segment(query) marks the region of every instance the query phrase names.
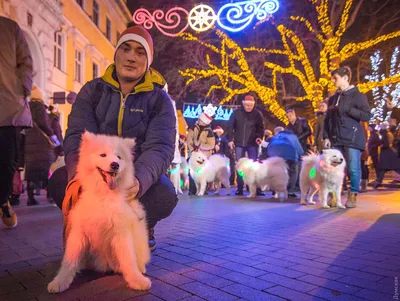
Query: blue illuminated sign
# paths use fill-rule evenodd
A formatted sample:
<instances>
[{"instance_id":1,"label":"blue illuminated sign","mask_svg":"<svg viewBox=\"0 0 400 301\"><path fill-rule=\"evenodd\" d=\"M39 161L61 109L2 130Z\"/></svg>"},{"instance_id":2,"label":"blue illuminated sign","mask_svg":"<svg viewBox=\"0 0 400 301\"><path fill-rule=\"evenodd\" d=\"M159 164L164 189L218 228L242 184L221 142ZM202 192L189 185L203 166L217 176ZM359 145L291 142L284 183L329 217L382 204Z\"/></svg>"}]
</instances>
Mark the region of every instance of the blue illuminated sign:
<instances>
[{"instance_id":1,"label":"blue illuminated sign","mask_svg":"<svg viewBox=\"0 0 400 301\"><path fill-rule=\"evenodd\" d=\"M207 110L210 106L211 105L206 106L200 105L202 104L195 105L189 104L185 104L184 107L183 117L193 119L198 119L200 115L204 111L209 111ZM214 106L215 116L213 116L214 120L223 120L228 121L233 113L233 108L220 105L221 106L215 107Z\"/></svg>"}]
</instances>

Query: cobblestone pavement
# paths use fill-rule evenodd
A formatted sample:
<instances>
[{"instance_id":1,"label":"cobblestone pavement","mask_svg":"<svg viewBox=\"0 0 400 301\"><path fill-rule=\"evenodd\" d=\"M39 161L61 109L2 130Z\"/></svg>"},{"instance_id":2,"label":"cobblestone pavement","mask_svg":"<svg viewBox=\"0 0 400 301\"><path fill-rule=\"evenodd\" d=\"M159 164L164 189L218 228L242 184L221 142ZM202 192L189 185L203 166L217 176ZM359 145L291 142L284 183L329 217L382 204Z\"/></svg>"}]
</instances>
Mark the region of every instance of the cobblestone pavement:
<instances>
[{"instance_id":1,"label":"cobblestone pavement","mask_svg":"<svg viewBox=\"0 0 400 301\"><path fill-rule=\"evenodd\" d=\"M210 195L202 198L183 196L172 216L158 224L156 228L157 250L153 254L147 273L152 278L152 289L148 292L139 292L128 289L120 275L109 274L103 275L85 270L78 276L69 290L59 295L47 294L46 286L58 269L62 252L62 215L59 209L41 199L42 205L35 207L18 206L16 210L19 220L18 228L10 230L0 229L0 301L15 300L21 301L38 300L194 300L233 300L237 299L256 300L396 300L400 270L400 191L384 190L378 193L373 191L359 196L359 208L350 210L329 209L324 211L315 206L300 206L297 200L281 203L267 197L251 200L244 198Z\"/></svg>"}]
</instances>

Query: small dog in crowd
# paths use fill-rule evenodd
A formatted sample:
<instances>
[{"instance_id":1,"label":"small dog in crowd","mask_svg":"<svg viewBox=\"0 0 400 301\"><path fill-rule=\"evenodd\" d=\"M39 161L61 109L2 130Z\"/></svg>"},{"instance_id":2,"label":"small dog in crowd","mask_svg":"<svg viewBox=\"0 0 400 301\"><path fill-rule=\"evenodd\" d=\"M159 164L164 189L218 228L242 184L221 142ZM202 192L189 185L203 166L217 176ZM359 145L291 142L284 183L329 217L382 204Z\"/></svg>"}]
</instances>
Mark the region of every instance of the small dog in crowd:
<instances>
[{"instance_id":1,"label":"small dog in crowd","mask_svg":"<svg viewBox=\"0 0 400 301\"><path fill-rule=\"evenodd\" d=\"M180 172L180 180L183 183L182 188L186 190L189 189L189 168L187 160L183 157L181 157Z\"/></svg>"},{"instance_id":2,"label":"small dog in crowd","mask_svg":"<svg viewBox=\"0 0 400 301\"><path fill-rule=\"evenodd\" d=\"M272 157L262 161L257 161L247 158L241 158L236 165L236 169L238 170L239 176L243 177L244 183L249 186L250 193L248 198L252 198L256 197L257 188L264 190L268 188L275 191L275 198L281 198L281 194L283 194L283 198L287 199L288 195L287 188L289 177L287 169L287 165L284 159L277 157Z\"/></svg>"},{"instance_id":3,"label":"small dog in crowd","mask_svg":"<svg viewBox=\"0 0 400 301\"><path fill-rule=\"evenodd\" d=\"M216 154L208 158L201 152L193 152L189 160L189 167L191 176L196 184L197 192L197 196L203 196L205 192L208 183L214 183L216 190L215 194L219 194L222 183L227 189L227 194L230 195L230 184L229 179L231 174L229 164L229 159L223 156Z\"/></svg>"},{"instance_id":4,"label":"small dog in crowd","mask_svg":"<svg viewBox=\"0 0 400 301\"><path fill-rule=\"evenodd\" d=\"M185 158L181 156L181 163L176 165L170 169L170 179L175 188L176 193L179 194L183 194L182 189L188 189L189 185L188 170L188 164Z\"/></svg>"},{"instance_id":5,"label":"small dog in crowd","mask_svg":"<svg viewBox=\"0 0 400 301\"><path fill-rule=\"evenodd\" d=\"M151 285L150 279L144 276L146 264L150 261L150 252L148 244L148 234L144 210L138 200L129 196L129 190L134 184L133 157L132 153L136 140L104 135L95 135L85 131L82 137L79 160L77 167L77 180L82 184L82 192L79 199L72 208L68 215L66 237L65 252L61 267L56 277L48 285L48 292L53 293L62 292L69 288L77 272L85 268L93 269L101 272L112 271L121 273L130 288L137 290L148 290Z\"/></svg>"},{"instance_id":6,"label":"small dog in crowd","mask_svg":"<svg viewBox=\"0 0 400 301\"><path fill-rule=\"evenodd\" d=\"M319 191L319 198L321 202L322 208L330 208L328 201L328 197L329 193L332 193L331 200L332 206L336 203L338 208L345 208L341 201L341 195L342 185L345 174L346 163L342 153L336 149L328 149L323 151L321 155L317 154L311 154L303 157L302 168L300 174L301 204L305 205L306 204L314 205L313 197L316 192Z\"/></svg>"}]
</instances>

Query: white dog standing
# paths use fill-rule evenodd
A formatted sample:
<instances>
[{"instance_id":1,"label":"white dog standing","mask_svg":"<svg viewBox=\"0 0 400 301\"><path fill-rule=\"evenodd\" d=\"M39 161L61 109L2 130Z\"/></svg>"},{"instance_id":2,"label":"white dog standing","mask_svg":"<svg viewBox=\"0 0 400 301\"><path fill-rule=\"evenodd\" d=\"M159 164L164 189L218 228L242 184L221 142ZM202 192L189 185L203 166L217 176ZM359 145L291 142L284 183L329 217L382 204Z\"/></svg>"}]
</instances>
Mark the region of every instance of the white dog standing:
<instances>
[{"instance_id":1,"label":"white dog standing","mask_svg":"<svg viewBox=\"0 0 400 301\"><path fill-rule=\"evenodd\" d=\"M149 289L151 285L150 279L144 276L145 268L150 259L145 212L137 199L129 199L128 190L134 183L133 159L132 154L135 143L134 139L126 139L102 135L96 135L85 132L82 137L79 160L77 167L77 180L82 184L82 192L79 199L69 213L65 250L64 256L61 267L56 277L48 286L48 291L52 293L62 292L69 288L77 272L83 268L89 267L102 272L108 271L121 272L130 288L141 290Z\"/></svg>"},{"instance_id":2,"label":"white dog standing","mask_svg":"<svg viewBox=\"0 0 400 301\"><path fill-rule=\"evenodd\" d=\"M184 189L188 189L189 180L188 175L188 164L185 158L181 156L181 163L176 165L174 168L171 168L170 173L170 179L175 188L176 193L178 194L182 194L182 188Z\"/></svg>"},{"instance_id":3,"label":"white dog standing","mask_svg":"<svg viewBox=\"0 0 400 301\"><path fill-rule=\"evenodd\" d=\"M236 165L236 169L238 170L239 176L243 177L244 183L249 186L250 193L248 198L252 198L256 197L257 188L266 189L267 187L270 189L275 190L275 198L281 198L281 193L286 200L288 196L287 187L289 177L285 160L279 157L272 157L260 162L245 158L241 158Z\"/></svg>"},{"instance_id":4,"label":"white dog standing","mask_svg":"<svg viewBox=\"0 0 400 301\"><path fill-rule=\"evenodd\" d=\"M229 179L231 174L229 164L229 159L223 156L217 154L213 155L208 159L203 153L199 152L193 152L189 160L190 173L196 185L197 193L198 196L203 196L205 192L208 183L214 183L216 188L216 194L219 194L222 183L227 189L227 194L230 195L230 186Z\"/></svg>"},{"instance_id":5,"label":"white dog standing","mask_svg":"<svg viewBox=\"0 0 400 301\"><path fill-rule=\"evenodd\" d=\"M323 208L331 208L328 204L328 194L332 192L332 200L336 200L338 208L345 208L341 201L341 192L343 180L345 172L346 163L342 153L338 150L334 149L326 149L321 155L313 154L303 157L302 168L300 174L301 204L307 204L305 200L308 200L308 204L312 205L316 203L312 200L314 194L319 190L319 198Z\"/></svg>"}]
</instances>

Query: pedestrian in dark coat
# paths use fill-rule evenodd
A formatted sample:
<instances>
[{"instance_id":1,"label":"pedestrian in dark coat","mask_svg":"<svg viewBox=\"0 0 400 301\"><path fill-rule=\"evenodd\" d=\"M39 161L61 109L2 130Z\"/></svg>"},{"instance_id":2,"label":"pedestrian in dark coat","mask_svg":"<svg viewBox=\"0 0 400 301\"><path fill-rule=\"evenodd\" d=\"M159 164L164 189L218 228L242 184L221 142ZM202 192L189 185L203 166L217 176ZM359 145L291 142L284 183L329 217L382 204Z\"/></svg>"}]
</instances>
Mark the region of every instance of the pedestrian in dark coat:
<instances>
[{"instance_id":1,"label":"pedestrian in dark coat","mask_svg":"<svg viewBox=\"0 0 400 301\"><path fill-rule=\"evenodd\" d=\"M385 173L392 170L397 171L395 172L400 173L400 158L397 156L396 151L393 145L394 139L394 135L389 131L389 127L387 123L383 122L380 126L380 133L381 137L380 141L381 147L380 145L379 166L379 170L377 180L374 188L378 188L382 186L382 182L384 178Z\"/></svg>"},{"instance_id":2,"label":"pedestrian in dark coat","mask_svg":"<svg viewBox=\"0 0 400 301\"><path fill-rule=\"evenodd\" d=\"M25 144L24 148L25 156L25 180L27 181L28 205L35 205L39 204L34 197L34 192L35 186L43 188L47 186L50 165L54 162L56 158L54 150L54 146L60 144L51 126L51 121L47 112L46 100L43 92L40 88L33 86L31 97L29 104L32 115L33 123L33 127L25 130Z\"/></svg>"},{"instance_id":3,"label":"pedestrian in dark coat","mask_svg":"<svg viewBox=\"0 0 400 301\"><path fill-rule=\"evenodd\" d=\"M345 156L350 176L350 189L346 205L347 209L356 207L356 199L360 187L361 177L361 151L365 150L366 142L366 138L361 123L362 121L367 122L370 120L371 116L370 110L366 96L359 91L357 87L350 85L351 75L351 71L349 67L342 67L335 70L331 73L334 84L339 90L329 98L327 115L324 124L324 148L334 147L340 149Z\"/></svg>"},{"instance_id":4,"label":"pedestrian in dark coat","mask_svg":"<svg viewBox=\"0 0 400 301\"><path fill-rule=\"evenodd\" d=\"M308 139L311 135L311 129L306 119L297 117L295 111L292 109L288 109L286 112L287 117L289 121L289 123L286 128L294 133L297 137L302 147L305 154L308 153L309 149Z\"/></svg>"},{"instance_id":5,"label":"pedestrian in dark coat","mask_svg":"<svg viewBox=\"0 0 400 301\"><path fill-rule=\"evenodd\" d=\"M371 156L372 163L376 173L376 176L378 176L379 166L379 147L381 143L379 136L375 128L377 126L374 124L369 124L368 128L370 135L368 141L368 151L370 158Z\"/></svg>"},{"instance_id":6,"label":"pedestrian in dark coat","mask_svg":"<svg viewBox=\"0 0 400 301\"><path fill-rule=\"evenodd\" d=\"M219 126L218 126L213 129L213 133L215 134L215 153L220 154L227 157L227 158L231 158L232 156L231 151L229 147L227 138L224 135L223 137L224 132L223 128Z\"/></svg>"},{"instance_id":7,"label":"pedestrian in dark coat","mask_svg":"<svg viewBox=\"0 0 400 301\"><path fill-rule=\"evenodd\" d=\"M255 99L250 95L246 95L241 107L234 111L228 125L227 137L229 142L229 146L232 150L235 149L236 155L236 160L243 158L247 154L248 158L255 160L257 159L257 153L258 145L261 144L264 131L264 126L262 113L255 107ZM235 195L243 195L243 189L244 183L242 178L237 174L237 184L238 188ZM264 195L258 188L257 195Z\"/></svg>"},{"instance_id":8,"label":"pedestrian in dark coat","mask_svg":"<svg viewBox=\"0 0 400 301\"><path fill-rule=\"evenodd\" d=\"M33 63L28 44L25 38L23 31L16 22L8 18L0 16L0 156L1 160L0 169L0 217L5 227L9 228L13 228L17 226L17 217L8 200L13 188L13 180L17 164L17 156L21 130L24 128L32 126L32 119L28 103L28 97L32 88L33 68Z\"/></svg>"},{"instance_id":9,"label":"pedestrian in dark coat","mask_svg":"<svg viewBox=\"0 0 400 301\"><path fill-rule=\"evenodd\" d=\"M316 115L316 121L314 127L314 143L316 150L320 153L322 153L323 147L323 140L324 122L326 115L326 114L328 107L328 100L325 100L320 103L319 110Z\"/></svg>"}]
</instances>

